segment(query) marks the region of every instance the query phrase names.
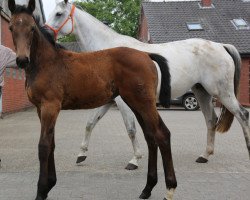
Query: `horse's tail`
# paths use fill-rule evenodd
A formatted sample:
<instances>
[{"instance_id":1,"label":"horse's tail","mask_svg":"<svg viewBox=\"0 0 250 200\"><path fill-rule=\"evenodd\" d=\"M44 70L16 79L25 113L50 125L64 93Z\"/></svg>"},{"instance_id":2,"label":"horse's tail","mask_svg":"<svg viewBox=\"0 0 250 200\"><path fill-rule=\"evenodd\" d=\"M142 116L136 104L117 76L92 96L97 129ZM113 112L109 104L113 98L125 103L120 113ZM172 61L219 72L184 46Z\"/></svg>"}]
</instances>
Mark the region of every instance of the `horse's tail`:
<instances>
[{"instance_id":1,"label":"horse's tail","mask_svg":"<svg viewBox=\"0 0 250 200\"><path fill-rule=\"evenodd\" d=\"M239 89L240 74L241 66L241 59L240 55L238 51L233 45L227 44L223 44L223 45L225 49L229 54L232 58L234 62L235 67L234 80L234 88L235 96L237 97ZM229 128L230 128L234 118L234 116L226 107L222 105L221 108L221 113L219 118L216 124L216 131L223 133L229 130Z\"/></svg>"},{"instance_id":2,"label":"horse's tail","mask_svg":"<svg viewBox=\"0 0 250 200\"><path fill-rule=\"evenodd\" d=\"M171 93L171 87L170 83L171 77L169 70L168 64L166 59L163 57L157 54L150 53L149 55L151 59L157 63L158 64L161 71L161 85L159 99L160 104L165 107L170 107Z\"/></svg>"}]
</instances>

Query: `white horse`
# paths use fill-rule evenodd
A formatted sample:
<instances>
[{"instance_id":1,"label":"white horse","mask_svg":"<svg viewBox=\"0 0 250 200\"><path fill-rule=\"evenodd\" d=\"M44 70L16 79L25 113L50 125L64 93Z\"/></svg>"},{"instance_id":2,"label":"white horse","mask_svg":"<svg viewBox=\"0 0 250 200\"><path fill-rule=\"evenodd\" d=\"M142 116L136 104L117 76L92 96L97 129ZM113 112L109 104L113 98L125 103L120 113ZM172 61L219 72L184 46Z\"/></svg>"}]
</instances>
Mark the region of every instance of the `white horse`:
<instances>
[{"instance_id":1,"label":"white horse","mask_svg":"<svg viewBox=\"0 0 250 200\"><path fill-rule=\"evenodd\" d=\"M200 39L191 39L167 43L157 44L149 44L143 43L129 36L120 35L86 12L77 8L66 0L58 0L56 6L46 24L54 31L55 35L66 35L73 32L79 39L82 50L93 51L114 47L122 46L129 47L148 52L156 53L161 55L167 59L171 76L171 98L175 98L184 94L191 87L198 100L206 122L207 128L207 145L205 151L196 161L200 163L204 163L208 161L209 156L214 153L215 131L226 132L230 127L235 116L242 127L250 157L250 142L249 138L250 134L249 127L249 115L247 110L241 106L236 98L239 86L241 59L239 54L234 46L227 44L222 44ZM128 108L121 98L117 98L116 102L123 115L124 120L135 151L135 157L129 162L138 167L137 162L141 155L135 133L134 119L132 113ZM107 111L111 105L107 105L98 108L88 122L79 157L84 156L86 159L86 154L91 132L97 122ZM212 96L218 97L223 106L218 119L212 103Z\"/></svg>"}]
</instances>

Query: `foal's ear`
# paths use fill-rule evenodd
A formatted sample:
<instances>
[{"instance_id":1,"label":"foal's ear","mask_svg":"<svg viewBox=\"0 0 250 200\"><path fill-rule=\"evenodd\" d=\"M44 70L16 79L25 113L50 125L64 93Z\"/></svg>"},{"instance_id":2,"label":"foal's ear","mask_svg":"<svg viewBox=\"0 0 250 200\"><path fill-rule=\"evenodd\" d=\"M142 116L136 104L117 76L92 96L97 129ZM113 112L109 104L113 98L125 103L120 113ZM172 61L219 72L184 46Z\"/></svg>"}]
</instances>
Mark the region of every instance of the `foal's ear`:
<instances>
[{"instance_id":1,"label":"foal's ear","mask_svg":"<svg viewBox=\"0 0 250 200\"><path fill-rule=\"evenodd\" d=\"M15 0L9 0L8 3L8 7L12 14L15 10L16 8Z\"/></svg>"},{"instance_id":2,"label":"foal's ear","mask_svg":"<svg viewBox=\"0 0 250 200\"><path fill-rule=\"evenodd\" d=\"M31 11L33 13L36 7L35 0L30 0L28 6L29 11Z\"/></svg>"},{"instance_id":3,"label":"foal's ear","mask_svg":"<svg viewBox=\"0 0 250 200\"><path fill-rule=\"evenodd\" d=\"M69 3L68 2L68 0L64 0L65 4Z\"/></svg>"}]
</instances>

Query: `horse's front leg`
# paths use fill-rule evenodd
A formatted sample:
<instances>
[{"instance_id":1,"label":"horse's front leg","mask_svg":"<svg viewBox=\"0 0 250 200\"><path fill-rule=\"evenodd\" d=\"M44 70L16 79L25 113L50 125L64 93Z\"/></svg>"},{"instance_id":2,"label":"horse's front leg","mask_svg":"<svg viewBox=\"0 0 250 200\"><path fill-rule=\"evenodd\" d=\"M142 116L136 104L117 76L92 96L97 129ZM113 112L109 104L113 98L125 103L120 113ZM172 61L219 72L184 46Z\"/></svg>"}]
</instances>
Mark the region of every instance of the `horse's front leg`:
<instances>
[{"instance_id":1,"label":"horse's front leg","mask_svg":"<svg viewBox=\"0 0 250 200\"><path fill-rule=\"evenodd\" d=\"M132 144L134 152L134 156L133 157L129 162L125 169L130 170L134 170L138 168L138 160L142 158L142 154L141 152L139 143L136 136L136 128L135 124L134 115L130 108L128 106L122 99L119 95L118 97L115 98L115 101L122 115L126 128L127 132Z\"/></svg>"},{"instance_id":2,"label":"horse's front leg","mask_svg":"<svg viewBox=\"0 0 250 200\"><path fill-rule=\"evenodd\" d=\"M85 129L85 133L81 146L80 151L78 155L76 163L79 164L83 163L87 157L86 151L87 153L88 149L88 148L92 131L93 130L95 126L98 122L107 112L112 105L112 103L108 103L110 104L106 104L103 106L99 107L94 110L93 114L89 119L87 123L87 125Z\"/></svg>"},{"instance_id":3,"label":"horse's front leg","mask_svg":"<svg viewBox=\"0 0 250 200\"><path fill-rule=\"evenodd\" d=\"M40 171L38 183L37 187L37 195L36 200L45 200L47 197L48 193L53 187L56 183L56 174L54 160L54 151L55 147L54 136L54 130L57 117L60 110L60 104L55 102L53 103L47 102L42 105L40 112L38 112L39 117L40 115L41 125L41 133L38 148L38 152L40 164Z\"/></svg>"}]
</instances>

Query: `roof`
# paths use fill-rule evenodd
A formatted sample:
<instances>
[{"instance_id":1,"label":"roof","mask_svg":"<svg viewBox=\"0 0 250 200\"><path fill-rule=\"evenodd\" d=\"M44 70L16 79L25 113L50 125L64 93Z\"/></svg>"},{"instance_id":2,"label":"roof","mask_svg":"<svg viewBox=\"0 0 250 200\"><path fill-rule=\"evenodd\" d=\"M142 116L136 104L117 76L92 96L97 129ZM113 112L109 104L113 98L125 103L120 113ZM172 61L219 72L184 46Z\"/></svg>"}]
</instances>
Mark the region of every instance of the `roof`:
<instances>
[{"instance_id":1,"label":"roof","mask_svg":"<svg viewBox=\"0 0 250 200\"><path fill-rule=\"evenodd\" d=\"M59 43L66 48L68 50L76 52L81 52L81 49L78 43L76 42L61 42L63 43Z\"/></svg>"},{"instance_id":2,"label":"roof","mask_svg":"<svg viewBox=\"0 0 250 200\"><path fill-rule=\"evenodd\" d=\"M199 6L200 1L157 2L142 2L142 8L146 17L149 31L152 43L161 43L193 38L201 38L214 41L216 42L234 44L241 54L250 54L250 30L237 30L232 23L231 20L239 18L242 18L250 23L250 2L244 2L241 0L212 0L214 8L208 9L201 9ZM204 30L194 31L187 30L187 22L200 22Z\"/></svg>"}]
</instances>

